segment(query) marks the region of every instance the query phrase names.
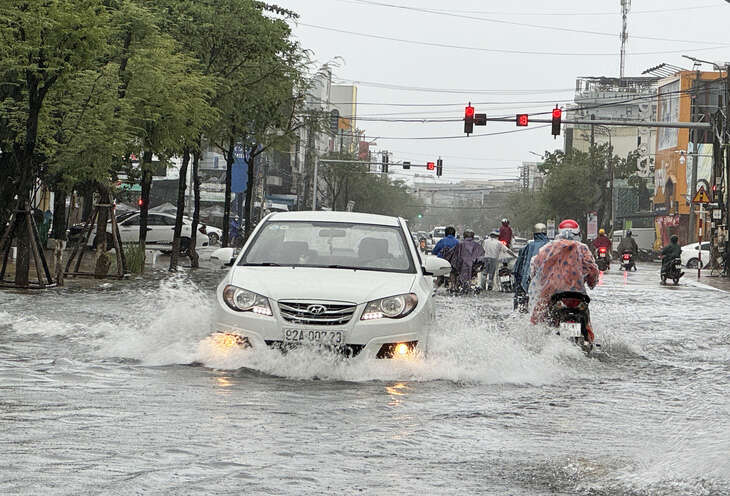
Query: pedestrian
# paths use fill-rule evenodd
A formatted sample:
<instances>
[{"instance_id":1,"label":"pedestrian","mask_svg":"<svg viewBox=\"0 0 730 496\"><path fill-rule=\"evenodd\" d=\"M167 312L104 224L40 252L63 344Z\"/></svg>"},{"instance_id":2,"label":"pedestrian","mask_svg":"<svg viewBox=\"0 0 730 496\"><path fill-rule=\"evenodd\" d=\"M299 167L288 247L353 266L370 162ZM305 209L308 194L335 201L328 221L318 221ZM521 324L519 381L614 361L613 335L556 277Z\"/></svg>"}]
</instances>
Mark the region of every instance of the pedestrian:
<instances>
[{"instance_id":1,"label":"pedestrian","mask_svg":"<svg viewBox=\"0 0 730 496\"><path fill-rule=\"evenodd\" d=\"M496 232L492 232L483 242L484 256L485 264L482 275L481 288L484 289L492 290L493 282L498 263L501 258L506 255L516 257L516 255L503 243L498 239L500 235Z\"/></svg>"},{"instance_id":2,"label":"pedestrian","mask_svg":"<svg viewBox=\"0 0 730 496\"><path fill-rule=\"evenodd\" d=\"M501 220L501 226L499 230L499 235L498 237L499 241L509 248L511 248L512 241L513 237L513 233L511 228L509 225L509 221L506 217Z\"/></svg>"}]
</instances>

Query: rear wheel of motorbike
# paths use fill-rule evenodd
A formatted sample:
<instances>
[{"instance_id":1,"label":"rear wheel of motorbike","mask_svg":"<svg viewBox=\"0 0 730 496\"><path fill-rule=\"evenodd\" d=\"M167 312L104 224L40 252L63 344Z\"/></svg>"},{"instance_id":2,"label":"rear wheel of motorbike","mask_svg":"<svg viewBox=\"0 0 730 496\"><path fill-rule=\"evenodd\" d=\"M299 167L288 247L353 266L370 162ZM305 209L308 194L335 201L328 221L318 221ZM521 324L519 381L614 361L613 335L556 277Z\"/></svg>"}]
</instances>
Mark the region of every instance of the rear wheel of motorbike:
<instances>
[{"instance_id":1,"label":"rear wheel of motorbike","mask_svg":"<svg viewBox=\"0 0 730 496\"><path fill-rule=\"evenodd\" d=\"M661 283L662 285L666 285L666 278L667 280L666 276L662 276L661 279Z\"/></svg>"},{"instance_id":2,"label":"rear wheel of motorbike","mask_svg":"<svg viewBox=\"0 0 730 496\"><path fill-rule=\"evenodd\" d=\"M679 279L680 278L673 278L673 281L675 286L678 285Z\"/></svg>"}]
</instances>

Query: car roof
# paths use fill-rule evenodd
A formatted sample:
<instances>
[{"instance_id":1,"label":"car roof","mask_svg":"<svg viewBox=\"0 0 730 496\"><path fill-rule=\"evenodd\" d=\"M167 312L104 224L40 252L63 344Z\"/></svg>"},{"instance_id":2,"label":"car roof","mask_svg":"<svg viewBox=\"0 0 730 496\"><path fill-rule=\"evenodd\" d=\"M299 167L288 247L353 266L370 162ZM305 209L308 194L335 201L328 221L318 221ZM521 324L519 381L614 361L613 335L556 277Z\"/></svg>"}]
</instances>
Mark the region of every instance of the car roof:
<instances>
[{"instance_id":1,"label":"car roof","mask_svg":"<svg viewBox=\"0 0 730 496\"><path fill-rule=\"evenodd\" d=\"M400 226L398 217L353 212L329 211L295 211L293 212L279 212L273 213L268 217L267 221L302 221L325 222L337 222L350 223L371 224L393 226Z\"/></svg>"}]
</instances>

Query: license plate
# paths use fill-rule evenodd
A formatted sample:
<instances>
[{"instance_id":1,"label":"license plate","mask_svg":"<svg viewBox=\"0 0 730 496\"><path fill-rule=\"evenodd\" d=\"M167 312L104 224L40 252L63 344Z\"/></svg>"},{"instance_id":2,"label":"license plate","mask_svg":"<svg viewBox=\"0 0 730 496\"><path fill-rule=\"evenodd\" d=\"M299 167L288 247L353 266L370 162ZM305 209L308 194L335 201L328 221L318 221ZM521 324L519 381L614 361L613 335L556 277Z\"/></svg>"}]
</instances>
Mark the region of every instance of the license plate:
<instances>
[{"instance_id":1,"label":"license plate","mask_svg":"<svg viewBox=\"0 0 730 496\"><path fill-rule=\"evenodd\" d=\"M559 330L561 336L572 337L578 337L582 335L581 330L581 324L572 322L561 322Z\"/></svg>"},{"instance_id":2,"label":"license plate","mask_svg":"<svg viewBox=\"0 0 730 496\"><path fill-rule=\"evenodd\" d=\"M307 329L283 328L283 341L287 343L317 344L328 345L344 345L344 331L340 330L325 330Z\"/></svg>"},{"instance_id":3,"label":"license plate","mask_svg":"<svg viewBox=\"0 0 730 496\"><path fill-rule=\"evenodd\" d=\"M507 282L511 281L511 276L500 276L500 281L503 282Z\"/></svg>"}]
</instances>

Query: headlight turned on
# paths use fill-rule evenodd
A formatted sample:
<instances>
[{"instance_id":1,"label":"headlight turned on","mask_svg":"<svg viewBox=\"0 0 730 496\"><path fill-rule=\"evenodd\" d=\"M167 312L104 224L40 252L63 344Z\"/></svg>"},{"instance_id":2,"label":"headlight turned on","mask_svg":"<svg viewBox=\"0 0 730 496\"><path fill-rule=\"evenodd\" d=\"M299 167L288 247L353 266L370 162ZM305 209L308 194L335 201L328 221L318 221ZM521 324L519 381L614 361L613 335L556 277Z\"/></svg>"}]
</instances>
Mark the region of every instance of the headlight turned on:
<instances>
[{"instance_id":1,"label":"headlight turned on","mask_svg":"<svg viewBox=\"0 0 730 496\"><path fill-rule=\"evenodd\" d=\"M226 304L233 310L241 312L246 312L250 311L259 315L272 316L273 314L267 298L251 291L231 285L227 285L223 291L223 298Z\"/></svg>"},{"instance_id":2,"label":"headlight turned on","mask_svg":"<svg viewBox=\"0 0 730 496\"><path fill-rule=\"evenodd\" d=\"M393 296L371 301L367 305L361 317L361 320L374 320L384 318L396 319L405 317L415 309L418 303L418 298L416 294L411 293Z\"/></svg>"},{"instance_id":3,"label":"headlight turned on","mask_svg":"<svg viewBox=\"0 0 730 496\"><path fill-rule=\"evenodd\" d=\"M407 358L411 356L419 341L406 341L408 342L390 343L386 343L382 345L375 358L382 359L390 359Z\"/></svg>"},{"instance_id":4,"label":"headlight turned on","mask_svg":"<svg viewBox=\"0 0 730 496\"><path fill-rule=\"evenodd\" d=\"M220 348L225 350L229 350L233 348L251 348L251 343L247 337L232 333L217 332L212 335L213 342Z\"/></svg>"}]
</instances>

